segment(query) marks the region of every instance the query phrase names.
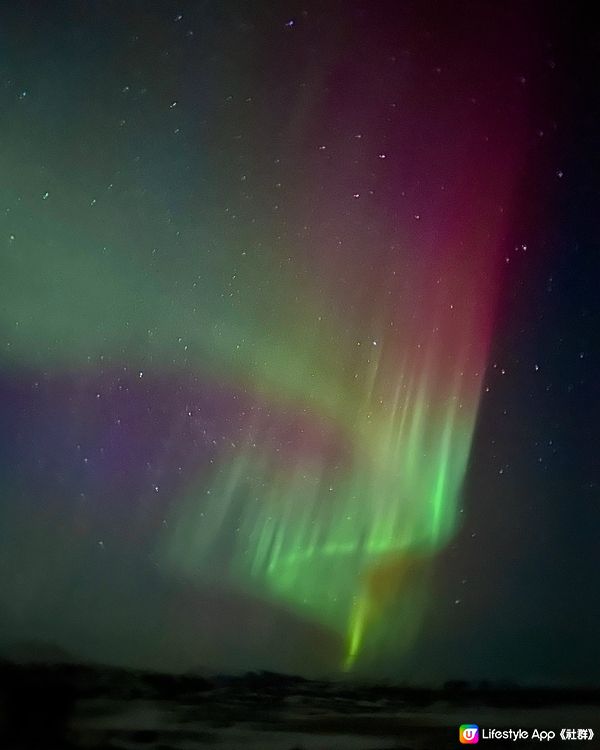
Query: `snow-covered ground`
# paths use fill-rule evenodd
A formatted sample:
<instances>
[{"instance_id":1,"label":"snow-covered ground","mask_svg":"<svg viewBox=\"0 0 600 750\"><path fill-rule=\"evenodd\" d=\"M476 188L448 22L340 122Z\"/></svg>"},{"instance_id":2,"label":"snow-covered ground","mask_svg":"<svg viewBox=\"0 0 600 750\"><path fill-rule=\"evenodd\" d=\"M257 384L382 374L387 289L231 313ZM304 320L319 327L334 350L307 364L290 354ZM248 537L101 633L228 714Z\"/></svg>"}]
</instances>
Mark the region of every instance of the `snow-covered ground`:
<instances>
[{"instance_id":1,"label":"snow-covered ground","mask_svg":"<svg viewBox=\"0 0 600 750\"><path fill-rule=\"evenodd\" d=\"M81 666L18 667L5 664L0 673L0 749L33 748L37 750L188 750L214 747L220 750L447 750L458 747L458 727L464 723L477 723L481 728L543 730L591 728L600 736L600 691L563 691L475 688L462 685L437 690L313 681L268 673L210 678L153 674ZM499 750L516 746L514 742L495 741L489 745ZM518 747L539 747L541 743L519 742ZM594 742L578 742L577 747L594 747Z\"/></svg>"},{"instance_id":2,"label":"snow-covered ground","mask_svg":"<svg viewBox=\"0 0 600 750\"><path fill-rule=\"evenodd\" d=\"M223 750L396 750L438 750L457 746L458 728L461 723L475 723L486 727L555 729L559 727L597 727L599 711L597 706L559 706L540 708L493 708L482 706L460 707L442 703L422 709L376 706L370 712L367 705L344 705L341 712L335 711L334 698L328 707L320 699L316 705L291 695L271 713L265 705L257 708L254 717L252 706L237 702L227 705L221 698L214 703L215 715L211 718L209 705L214 696L204 695L201 716L193 718L199 707L188 704L178 705L148 700L87 706L95 715L81 716L72 723L81 747L97 747L105 741L108 747L130 750L142 747L178 750L215 746ZM502 743L494 742L494 747L501 748Z\"/></svg>"}]
</instances>

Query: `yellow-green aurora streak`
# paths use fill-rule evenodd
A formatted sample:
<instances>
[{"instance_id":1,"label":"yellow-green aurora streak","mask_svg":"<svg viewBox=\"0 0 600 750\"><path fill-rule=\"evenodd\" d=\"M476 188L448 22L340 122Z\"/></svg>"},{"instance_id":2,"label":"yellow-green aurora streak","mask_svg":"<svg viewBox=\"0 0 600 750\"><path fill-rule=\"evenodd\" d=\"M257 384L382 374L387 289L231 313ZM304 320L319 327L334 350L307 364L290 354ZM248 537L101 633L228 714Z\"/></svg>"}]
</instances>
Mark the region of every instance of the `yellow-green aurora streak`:
<instances>
[{"instance_id":1,"label":"yellow-green aurora streak","mask_svg":"<svg viewBox=\"0 0 600 750\"><path fill-rule=\"evenodd\" d=\"M359 380L363 396L357 408L355 388L328 405L352 445L350 457L331 466L326 458L301 450L297 456L278 458L269 444L260 441L260 425L249 423L247 433L215 471L211 485L191 488L186 501L178 506L167 554L171 563L195 576L221 556L223 547L231 549L227 575L237 586L279 600L346 636L345 668L353 665L365 647L370 631L375 642L392 637L409 642L421 615L423 599L412 571L448 541L456 526L456 503L468 460L479 390L479 372L471 367L474 355L465 341L450 360L442 350L442 329L432 334L427 353L419 347L404 355L404 366L395 374L398 352L374 341ZM381 619L392 603L401 600L410 609L390 624L390 632L381 629ZM463 321L465 336L472 334L467 321Z\"/></svg>"}]
</instances>

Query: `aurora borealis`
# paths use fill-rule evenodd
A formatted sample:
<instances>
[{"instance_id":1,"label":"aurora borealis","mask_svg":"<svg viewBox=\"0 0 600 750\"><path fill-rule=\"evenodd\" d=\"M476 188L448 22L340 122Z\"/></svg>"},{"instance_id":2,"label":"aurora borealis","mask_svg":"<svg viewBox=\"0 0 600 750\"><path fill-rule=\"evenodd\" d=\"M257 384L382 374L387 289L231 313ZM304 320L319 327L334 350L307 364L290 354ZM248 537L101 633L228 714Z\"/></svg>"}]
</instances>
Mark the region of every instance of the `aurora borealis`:
<instances>
[{"instance_id":1,"label":"aurora borealis","mask_svg":"<svg viewBox=\"0 0 600 750\"><path fill-rule=\"evenodd\" d=\"M173 538L167 542L169 562L198 576L213 551L218 560L225 546L232 551L227 566L234 583L283 599L323 623L348 634L347 665L357 658L367 621L385 619L386 605L394 601L404 612L391 619L397 639L398 627L406 627L405 642L418 621L423 596L410 581L404 603L403 578L412 568L408 561L433 555L451 539L457 523L457 502L469 455L493 317L504 193L508 179L500 179L493 189L482 185L478 197L450 181L442 186L446 195L429 221L429 238L418 232L383 254L364 303L355 305L353 325L347 327L335 301L340 297L357 298L370 272L349 270L348 289L339 290L339 277L318 266L308 277L299 316L305 322L302 341L275 338L276 362L282 357L287 366L270 372L274 356L257 363L254 350L246 368L253 375L242 379L246 393L261 392L304 416L297 444L285 457L276 455L264 417L251 416L216 467L214 481L196 483L175 511ZM466 210L475 210L487 233L458 226L452 212ZM476 171L485 176L499 156L492 147L473 167L472 184L477 185ZM315 278L328 287L325 303L311 286ZM455 137L451 149L475 148ZM329 426L330 436L314 441ZM334 351L335 362L322 355ZM429 163L420 166L428 174Z\"/></svg>"},{"instance_id":2,"label":"aurora borealis","mask_svg":"<svg viewBox=\"0 0 600 750\"><path fill-rule=\"evenodd\" d=\"M568 441L552 413L579 413L562 399L540 410L548 384L576 381L561 358L553 369L551 352L561 308L552 295L559 221L551 215L565 176L564 72L557 68L553 24L534 5L337 4L209 3L62 3L51 9L3 10L1 183L0 363L3 435L1 462L0 548L6 577L0 588L1 638L50 641L87 658L181 669L203 665L218 669L275 667L308 673L446 677L461 659L420 667L424 651L456 653L460 632L468 642L490 627L488 589L501 589L514 546L533 560L543 547L514 541L534 516L548 538L560 528L561 509L546 512L534 497L592 494L587 449L562 448L581 463L537 474ZM518 647L505 673L493 639L476 669L528 678L539 668L536 659L521 673ZM591 367L587 317L573 342L573 367ZM471 568L487 572L471 587ZM547 301L536 302L538 276Z\"/></svg>"}]
</instances>

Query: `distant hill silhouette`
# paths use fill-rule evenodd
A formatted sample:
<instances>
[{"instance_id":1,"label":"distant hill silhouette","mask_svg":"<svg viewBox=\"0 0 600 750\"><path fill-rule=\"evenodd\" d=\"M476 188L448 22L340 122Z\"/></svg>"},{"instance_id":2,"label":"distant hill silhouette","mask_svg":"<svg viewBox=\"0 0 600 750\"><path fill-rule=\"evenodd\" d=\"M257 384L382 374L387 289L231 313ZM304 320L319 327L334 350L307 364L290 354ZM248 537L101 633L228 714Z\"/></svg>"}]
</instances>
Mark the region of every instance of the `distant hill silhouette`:
<instances>
[{"instance_id":1,"label":"distant hill silhouette","mask_svg":"<svg viewBox=\"0 0 600 750\"><path fill-rule=\"evenodd\" d=\"M521 717L523 710L544 711L546 716L568 717L575 706L586 710L592 717L600 713L600 688L535 688L451 680L439 687L315 680L267 671L209 677L191 674L165 674L74 663L68 653L46 644L20 644L12 650L20 660L0 661L0 749L5 750L97 750L143 742L174 750L184 746L218 744L232 732L244 734L243 746L254 750L268 745L276 750L302 746L312 735L338 737L337 748L344 737L353 736L367 750L377 747L381 739L400 738L402 748L422 747L443 750L456 747L456 723L450 732L449 714L476 720L481 711L505 721L516 709ZM151 729L140 716L139 706L151 717Z\"/></svg>"},{"instance_id":2,"label":"distant hill silhouette","mask_svg":"<svg viewBox=\"0 0 600 750\"><path fill-rule=\"evenodd\" d=\"M31 640L0 643L0 658L18 664L68 664L77 663L79 660L66 650L58 645L48 642Z\"/></svg>"}]
</instances>

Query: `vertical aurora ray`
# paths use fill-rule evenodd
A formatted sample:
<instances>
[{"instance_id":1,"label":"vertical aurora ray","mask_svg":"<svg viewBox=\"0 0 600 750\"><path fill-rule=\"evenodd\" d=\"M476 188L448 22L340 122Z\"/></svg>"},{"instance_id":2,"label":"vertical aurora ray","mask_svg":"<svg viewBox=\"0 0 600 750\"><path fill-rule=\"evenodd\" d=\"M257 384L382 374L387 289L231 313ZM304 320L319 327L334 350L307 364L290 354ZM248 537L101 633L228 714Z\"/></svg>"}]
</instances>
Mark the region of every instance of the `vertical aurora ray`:
<instances>
[{"instance_id":1,"label":"vertical aurora ray","mask_svg":"<svg viewBox=\"0 0 600 750\"><path fill-rule=\"evenodd\" d=\"M164 553L172 567L196 577L219 575L233 586L280 603L337 632L346 643L340 667L357 668L391 651L400 656L413 642L427 606L429 563L456 533L461 488L467 468L494 319L508 204L514 182L519 129L515 122L500 124L477 112L463 128L458 93L423 95L416 82L414 99L403 100L403 126L377 135L392 151L366 146L373 138L347 123L369 122L389 111L389 92L369 93L363 103L353 82L345 94L334 91L307 109L316 120L311 127L319 131L317 109L333 135L308 158L296 196L299 231L286 249L297 268L288 296L294 312L273 307L265 339L273 358L249 360L243 388L285 408L287 422L299 430L296 448L282 456L269 438L268 416L251 417L238 442L225 452L211 479L192 487L176 509ZM324 442L304 436L303 420L317 416L332 428ZM379 182L374 178L376 161L390 169ZM328 441L342 449L323 450Z\"/></svg>"},{"instance_id":2,"label":"vertical aurora ray","mask_svg":"<svg viewBox=\"0 0 600 750\"><path fill-rule=\"evenodd\" d=\"M422 10L419 3L399 8L392 28L376 9L348 8L345 25L318 4L290 27L273 10L226 13L191 58L172 54L163 84L156 88L154 64L147 65L134 97L137 61L119 73L125 85L102 94L111 118L88 145L90 186L62 173L76 142L95 125L95 113L83 108L75 134L61 139L62 118L52 127L60 144L53 170L44 168L47 147L27 136L29 124L40 119L27 98L17 101L0 164L14 182L1 187L0 197L11 210L3 259L0 363L8 372L41 372L56 380L108 383L91 396L108 427L98 439L100 455L83 467L79 439L73 452L76 472L91 472L128 429L156 421L164 456L155 463L139 453L145 490L124 490L120 509L140 508L132 526L158 523L150 546L177 583L199 582L272 603L333 631L344 645L338 666L357 669L410 650L429 603L431 563L457 531L461 488L467 470L494 321L520 151L525 89L519 78L526 44L488 19L467 29L439 24L437 7ZM195 455L188 475L177 457L181 442ZM147 99L158 114L151 129L143 107ZM172 421L153 417L153 397ZM82 397L81 420L97 425ZM123 417L122 392L131 402L133 415ZM503 34L515 48L508 64Z\"/></svg>"},{"instance_id":3,"label":"vertical aurora ray","mask_svg":"<svg viewBox=\"0 0 600 750\"><path fill-rule=\"evenodd\" d=\"M307 349L316 353L308 369L320 375L323 383L339 381L336 390L309 379L304 402L294 393L287 419L295 422L294 409L310 420L319 409L334 427L321 444L314 445L299 426L300 444L281 457L268 438L268 425L253 421L217 467L208 489L201 482L178 507L167 554L171 563L195 576L217 570L234 584L259 596L270 597L341 633L347 642L343 666L350 669L366 650L372 657L394 639L396 653L410 645L426 605L426 563L451 539L457 524L457 504L469 456L489 338L496 256L475 238L461 239L460 245L470 244L472 256L455 259L452 240L428 268L420 270L421 286L395 305L374 338L345 338L340 327L338 369L324 370L317 353L326 346L320 341ZM347 446L333 461L323 446L332 441ZM270 396L270 402L285 401L284 387ZM335 399L322 397L335 391Z\"/></svg>"},{"instance_id":4,"label":"vertical aurora ray","mask_svg":"<svg viewBox=\"0 0 600 750\"><path fill-rule=\"evenodd\" d=\"M273 596L336 630L347 631L348 644L347 667L358 657L371 622L384 614L388 603L401 592L403 578L411 575L411 562L433 555L451 536L456 524L456 501L466 466L476 411L477 393L473 387L469 402L460 377L450 380L446 391L433 390L433 369L417 362L390 388L382 375L368 371L365 377L374 381L371 392L365 394L364 403L352 413L350 403L340 404L339 421L350 436L352 455L347 466L328 466L326 460L307 451L297 458L273 459L271 447L255 439L234 449L217 471L207 494L199 501L200 488L190 494L188 502L177 509L179 519L171 543L171 553L178 565L195 572L212 559L222 559L223 549L230 549L229 572L233 581L260 594ZM373 360L368 368L383 372L382 359ZM466 366L461 360L454 367Z\"/></svg>"}]
</instances>

